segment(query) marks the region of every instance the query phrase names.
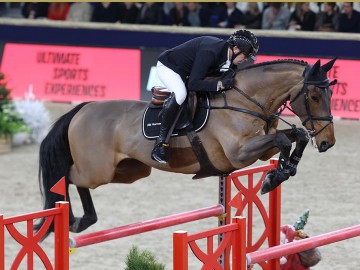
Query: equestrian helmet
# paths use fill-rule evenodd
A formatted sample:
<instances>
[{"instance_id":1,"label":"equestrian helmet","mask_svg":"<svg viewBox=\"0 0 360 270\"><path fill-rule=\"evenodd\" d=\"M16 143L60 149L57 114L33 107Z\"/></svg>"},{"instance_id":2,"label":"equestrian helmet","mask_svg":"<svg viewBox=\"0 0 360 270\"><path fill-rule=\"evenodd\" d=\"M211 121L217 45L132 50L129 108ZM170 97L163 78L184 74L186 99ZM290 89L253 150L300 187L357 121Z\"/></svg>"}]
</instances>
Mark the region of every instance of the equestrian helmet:
<instances>
[{"instance_id":1,"label":"equestrian helmet","mask_svg":"<svg viewBox=\"0 0 360 270\"><path fill-rule=\"evenodd\" d=\"M251 57L254 60L256 60L256 55L259 49L259 44L257 38L251 31L247 30L241 29L232 34L227 41L227 42L231 48L237 46L243 54L244 53L247 57Z\"/></svg>"}]
</instances>

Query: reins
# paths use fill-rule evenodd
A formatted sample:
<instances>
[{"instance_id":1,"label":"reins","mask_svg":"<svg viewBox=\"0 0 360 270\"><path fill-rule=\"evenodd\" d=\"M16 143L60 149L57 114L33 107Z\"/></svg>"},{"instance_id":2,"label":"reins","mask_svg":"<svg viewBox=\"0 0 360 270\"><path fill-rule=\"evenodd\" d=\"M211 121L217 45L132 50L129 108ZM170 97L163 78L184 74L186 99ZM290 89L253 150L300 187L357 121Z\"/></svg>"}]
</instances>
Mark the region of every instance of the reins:
<instances>
[{"instance_id":1,"label":"reins","mask_svg":"<svg viewBox=\"0 0 360 270\"><path fill-rule=\"evenodd\" d=\"M233 86L233 89L257 106L265 113L269 114L269 116L243 108L236 107L228 105L226 93L227 92L223 91L221 93L224 100L224 106L221 107L217 106L212 106L210 103L209 109L227 109L235 111L249 114L259 118L265 121L266 125L265 133L267 134L275 118L278 118L293 129L296 129L296 125L290 123L280 116L286 108L295 114L292 108L288 106L286 101L280 106L277 112L272 112L266 108L256 100L251 97L242 90L236 86ZM309 130L309 136L314 137L324 130L328 125L332 123L333 117L331 114L328 116L323 117L319 116L312 116L310 108L308 98L308 87L309 83L304 82L302 89L299 92L294 99L290 100L290 104L293 102L303 93L304 97L304 103L306 110L307 114L307 118L301 123L304 127L309 120L311 124L311 130ZM328 121L328 123L318 131L315 131L314 120L324 121Z\"/></svg>"},{"instance_id":2,"label":"reins","mask_svg":"<svg viewBox=\"0 0 360 270\"><path fill-rule=\"evenodd\" d=\"M210 103L209 109L226 109L235 111L249 114L257 117L263 120L267 123L267 129L269 128L274 118L272 117L268 117L262 114L243 108L236 107L228 105L227 98L225 91L222 91L221 94L224 100L224 106L220 107L221 106L212 106Z\"/></svg>"},{"instance_id":3,"label":"reins","mask_svg":"<svg viewBox=\"0 0 360 270\"><path fill-rule=\"evenodd\" d=\"M296 126L295 125L290 123L281 117L280 116L287 106L285 102L276 113L272 112L267 109L256 100L251 97L242 90L236 86L233 86L233 90L234 89L243 96L250 101L259 107L264 113L267 113L271 116L269 117L260 113L249 110L248 109L231 106L228 105L226 93L227 92L223 91L221 93L224 100L224 106L222 107L209 105L209 109L227 109L252 115L261 119L266 122L266 131L265 129L266 134L267 134L275 118L278 118L295 130Z\"/></svg>"}]
</instances>

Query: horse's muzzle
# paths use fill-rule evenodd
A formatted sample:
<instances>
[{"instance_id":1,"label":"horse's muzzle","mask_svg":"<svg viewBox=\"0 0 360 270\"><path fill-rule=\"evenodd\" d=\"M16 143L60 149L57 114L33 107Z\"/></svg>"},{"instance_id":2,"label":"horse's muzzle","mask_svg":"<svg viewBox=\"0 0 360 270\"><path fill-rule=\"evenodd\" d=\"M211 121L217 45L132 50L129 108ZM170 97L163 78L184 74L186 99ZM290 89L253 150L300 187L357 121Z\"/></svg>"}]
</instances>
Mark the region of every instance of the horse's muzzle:
<instances>
[{"instance_id":1,"label":"horse's muzzle","mask_svg":"<svg viewBox=\"0 0 360 270\"><path fill-rule=\"evenodd\" d=\"M327 141L322 141L318 147L319 152L325 152L335 144L332 144Z\"/></svg>"}]
</instances>

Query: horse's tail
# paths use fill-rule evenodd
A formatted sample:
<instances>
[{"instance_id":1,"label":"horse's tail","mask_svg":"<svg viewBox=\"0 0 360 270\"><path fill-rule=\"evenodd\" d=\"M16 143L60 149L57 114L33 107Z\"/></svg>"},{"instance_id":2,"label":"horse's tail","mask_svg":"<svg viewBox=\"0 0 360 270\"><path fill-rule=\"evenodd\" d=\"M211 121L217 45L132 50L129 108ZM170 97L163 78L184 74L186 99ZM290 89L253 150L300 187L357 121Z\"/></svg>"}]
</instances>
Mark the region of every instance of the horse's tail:
<instances>
[{"instance_id":1,"label":"horse's tail","mask_svg":"<svg viewBox=\"0 0 360 270\"><path fill-rule=\"evenodd\" d=\"M68 179L70 168L73 163L73 160L71 155L68 137L68 130L71 120L80 109L89 102L85 102L80 104L62 116L56 121L47 135L41 143L39 154L39 183L40 189L44 202L44 209L54 208L56 202L64 200L62 196L49 191L62 177L66 176L66 190L68 201L69 199L68 189L69 183L69 179ZM45 218L42 218L39 223L34 226L35 230L38 231L45 222ZM53 222L44 238L51 232L54 231Z\"/></svg>"}]
</instances>

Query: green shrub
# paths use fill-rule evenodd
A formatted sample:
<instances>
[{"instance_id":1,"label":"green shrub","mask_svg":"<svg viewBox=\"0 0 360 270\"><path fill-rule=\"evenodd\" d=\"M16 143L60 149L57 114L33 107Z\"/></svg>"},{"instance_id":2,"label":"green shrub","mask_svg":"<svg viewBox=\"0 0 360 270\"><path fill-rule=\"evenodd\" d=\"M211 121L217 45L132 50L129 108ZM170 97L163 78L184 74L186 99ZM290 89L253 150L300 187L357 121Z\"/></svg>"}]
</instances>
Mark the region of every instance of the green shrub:
<instances>
[{"instance_id":1,"label":"green shrub","mask_svg":"<svg viewBox=\"0 0 360 270\"><path fill-rule=\"evenodd\" d=\"M165 270L165 266L162 264L157 263L156 260L155 256L150 252L145 250L146 251L139 251L139 249L135 246L133 246L130 251L127 257L125 270Z\"/></svg>"},{"instance_id":2,"label":"green shrub","mask_svg":"<svg viewBox=\"0 0 360 270\"><path fill-rule=\"evenodd\" d=\"M0 73L0 137L5 135L6 136L11 136L17 132L28 131L27 125L25 123L22 118L16 110L14 105L10 97L10 89L7 88L7 85L4 79L4 74Z\"/></svg>"}]
</instances>

